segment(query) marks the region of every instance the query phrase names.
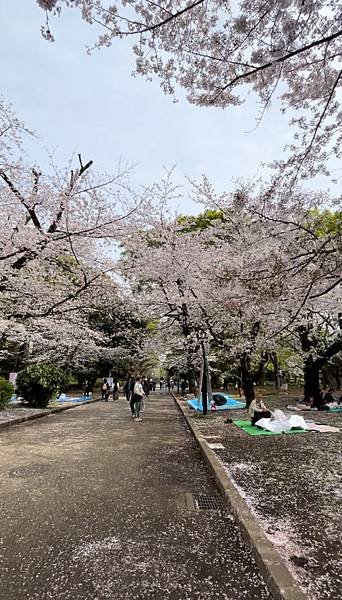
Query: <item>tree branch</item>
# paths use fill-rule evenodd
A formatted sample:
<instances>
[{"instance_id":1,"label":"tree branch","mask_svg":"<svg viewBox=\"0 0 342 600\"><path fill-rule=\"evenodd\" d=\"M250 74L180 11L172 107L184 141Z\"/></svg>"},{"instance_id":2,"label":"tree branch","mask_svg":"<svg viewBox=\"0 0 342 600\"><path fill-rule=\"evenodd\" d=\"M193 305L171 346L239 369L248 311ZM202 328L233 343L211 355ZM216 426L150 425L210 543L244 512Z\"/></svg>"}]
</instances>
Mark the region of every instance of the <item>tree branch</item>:
<instances>
[{"instance_id":1,"label":"tree branch","mask_svg":"<svg viewBox=\"0 0 342 600\"><path fill-rule=\"evenodd\" d=\"M13 193L16 196L26 209L36 228L42 231L41 225L37 216L33 208L30 207L21 193L15 186L4 171L0 170L0 176L5 182Z\"/></svg>"},{"instance_id":2,"label":"tree branch","mask_svg":"<svg viewBox=\"0 0 342 600\"><path fill-rule=\"evenodd\" d=\"M293 57L309 50L319 45L330 42L338 37L342 36L342 30L339 30L338 32L314 41L311 43L298 49L292 51L284 55L257 67L245 73L238 75L227 84L220 89L219 93L213 98L214 102L224 91L233 86L240 81L250 76L267 69L277 64L284 62L289 59Z\"/></svg>"}]
</instances>

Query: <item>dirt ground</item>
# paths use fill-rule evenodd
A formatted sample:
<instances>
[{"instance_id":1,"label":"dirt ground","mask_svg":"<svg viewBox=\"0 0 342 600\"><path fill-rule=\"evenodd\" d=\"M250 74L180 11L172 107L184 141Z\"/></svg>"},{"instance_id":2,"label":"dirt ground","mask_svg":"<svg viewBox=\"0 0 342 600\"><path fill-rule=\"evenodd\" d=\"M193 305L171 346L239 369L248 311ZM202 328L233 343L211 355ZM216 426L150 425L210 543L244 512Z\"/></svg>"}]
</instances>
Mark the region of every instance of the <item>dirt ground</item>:
<instances>
[{"instance_id":1,"label":"dirt ground","mask_svg":"<svg viewBox=\"0 0 342 600\"><path fill-rule=\"evenodd\" d=\"M246 410L221 411L204 418L192 418L208 442L222 444L225 448L214 450L269 537L276 546L310 600L336 599L342 597L342 545L341 541L342 493L342 433L322 433L312 432L293 435L263 436L251 437L233 424L225 424L224 420L229 416L233 419L248 419ZM307 412L303 413L290 413L285 406L295 404L294 399L298 394L282 395L276 397L270 392L263 397L269 408L281 408L288 414L299 414L318 423L342 427L342 413Z\"/></svg>"},{"instance_id":2,"label":"dirt ground","mask_svg":"<svg viewBox=\"0 0 342 600\"><path fill-rule=\"evenodd\" d=\"M7 423L16 419L35 415L36 414L44 412L48 412L48 409L38 409L22 407L10 407L0 411L0 423Z\"/></svg>"}]
</instances>

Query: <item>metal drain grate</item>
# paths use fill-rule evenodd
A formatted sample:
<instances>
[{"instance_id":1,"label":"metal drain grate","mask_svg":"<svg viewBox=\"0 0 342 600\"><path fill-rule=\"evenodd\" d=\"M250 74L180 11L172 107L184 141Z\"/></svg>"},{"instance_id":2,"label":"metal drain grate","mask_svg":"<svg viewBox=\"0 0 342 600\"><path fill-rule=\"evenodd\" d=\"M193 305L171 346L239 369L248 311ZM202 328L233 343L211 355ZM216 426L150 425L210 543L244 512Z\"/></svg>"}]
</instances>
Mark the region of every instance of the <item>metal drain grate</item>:
<instances>
[{"instance_id":1,"label":"metal drain grate","mask_svg":"<svg viewBox=\"0 0 342 600\"><path fill-rule=\"evenodd\" d=\"M218 495L211 495L213 496L202 494L193 494L194 503L196 510L219 510L226 509L227 507L226 503L222 496Z\"/></svg>"}]
</instances>

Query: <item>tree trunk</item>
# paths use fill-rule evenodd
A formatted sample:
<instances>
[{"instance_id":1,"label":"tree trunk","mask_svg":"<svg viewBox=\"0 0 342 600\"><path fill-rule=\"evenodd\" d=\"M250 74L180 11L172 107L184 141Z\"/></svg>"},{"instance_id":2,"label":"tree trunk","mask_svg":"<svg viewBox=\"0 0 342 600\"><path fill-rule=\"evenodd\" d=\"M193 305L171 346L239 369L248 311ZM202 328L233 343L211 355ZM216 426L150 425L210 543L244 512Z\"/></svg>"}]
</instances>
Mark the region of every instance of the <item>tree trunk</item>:
<instances>
[{"instance_id":1,"label":"tree trunk","mask_svg":"<svg viewBox=\"0 0 342 600\"><path fill-rule=\"evenodd\" d=\"M309 352L317 346L317 341L312 337L314 336L308 337L312 329L312 325L306 326L308 327L302 326L298 327L302 348L303 351L308 353L307 357L304 364L304 398L307 402L311 398L318 399L320 394L320 383L319 379L320 371L327 362L342 350L342 336L337 337L325 350L322 356L314 360L312 356ZM339 326L341 329L342 323L342 312L339 316Z\"/></svg>"},{"instance_id":2,"label":"tree trunk","mask_svg":"<svg viewBox=\"0 0 342 600\"><path fill-rule=\"evenodd\" d=\"M268 362L268 353L266 352L261 354L261 358L259 362L257 376L257 380L258 384L263 386L265 382L265 367Z\"/></svg>"},{"instance_id":3,"label":"tree trunk","mask_svg":"<svg viewBox=\"0 0 342 600\"><path fill-rule=\"evenodd\" d=\"M250 371L250 355L245 352L242 356L240 360L241 372L242 386L246 402L246 408L249 408L250 403L255 399L255 392L254 388L252 375Z\"/></svg>"},{"instance_id":4,"label":"tree trunk","mask_svg":"<svg viewBox=\"0 0 342 600\"><path fill-rule=\"evenodd\" d=\"M187 375L189 384L189 392L190 394L194 394L196 391L196 372L194 369L190 368L188 371Z\"/></svg>"},{"instance_id":5,"label":"tree trunk","mask_svg":"<svg viewBox=\"0 0 342 600\"><path fill-rule=\"evenodd\" d=\"M207 415L208 403L208 363L204 344L202 341L201 346L202 346L203 362L203 371L202 375L201 394L203 411L203 415Z\"/></svg>"},{"instance_id":6,"label":"tree trunk","mask_svg":"<svg viewBox=\"0 0 342 600\"><path fill-rule=\"evenodd\" d=\"M308 402L314 400L318 400L320 395L320 381L319 377L320 371L320 367L317 360L316 362L310 354L306 360L304 366L304 400Z\"/></svg>"},{"instance_id":7,"label":"tree trunk","mask_svg":"<svg viewBox=\"0 0 342 600\"><path fill-rule=\"evenodd\" d=\"M273 365L274 371L274 381L275 389L278 390L279 390L280 386L279 373L279 368L277 354L276 352L271 352L270 354L270 358Z\"/></svg>"}]
</instances>

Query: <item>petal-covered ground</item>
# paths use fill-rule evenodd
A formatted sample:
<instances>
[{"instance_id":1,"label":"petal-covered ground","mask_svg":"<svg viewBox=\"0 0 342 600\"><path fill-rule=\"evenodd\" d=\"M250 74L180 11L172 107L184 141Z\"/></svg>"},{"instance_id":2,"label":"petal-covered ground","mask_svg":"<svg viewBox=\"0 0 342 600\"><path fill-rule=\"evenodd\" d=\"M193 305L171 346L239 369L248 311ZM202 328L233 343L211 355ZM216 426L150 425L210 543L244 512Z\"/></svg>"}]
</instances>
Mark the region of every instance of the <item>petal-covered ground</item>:
<instances>
[{"instance_id":1,"label":"petal-covered ground","mask_svg":"<svg viewBox=\"0 0 342 600\"><path fill-rule=\"evenodd\" d=\"M311 600L335 599L342 597L342 538L341 533L342 511L342 433L319 433L313 432L295 435L259 436L250 436L234 425L223 423L228 416L234 419L248 418L245 411L230 411L222 415L210 415L206 418L192 418L194 422L209 443L222 444L224 449L218 447L214 450L262 526ZM342 413L302 412L303 417L324 424L342 427ZM285 397L276 400L268 398L267 402L270 408L278 407L286 410L286 404L295 404Z\"/></svg>"}]
</instances>

